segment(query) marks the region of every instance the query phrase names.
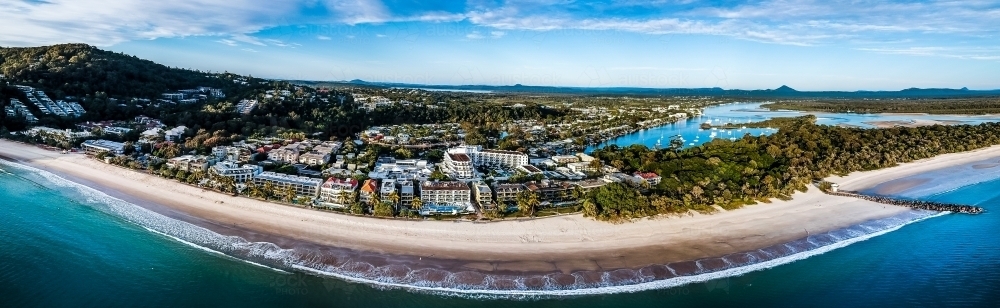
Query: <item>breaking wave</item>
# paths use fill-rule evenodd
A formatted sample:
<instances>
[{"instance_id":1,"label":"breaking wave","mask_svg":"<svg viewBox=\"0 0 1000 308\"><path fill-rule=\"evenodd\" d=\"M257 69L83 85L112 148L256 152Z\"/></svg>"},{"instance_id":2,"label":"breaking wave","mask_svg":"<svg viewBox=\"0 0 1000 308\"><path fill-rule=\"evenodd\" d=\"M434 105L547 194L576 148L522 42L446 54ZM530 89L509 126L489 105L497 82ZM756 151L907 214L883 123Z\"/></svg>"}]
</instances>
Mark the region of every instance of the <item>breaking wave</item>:
<instances>
[{"instance_id":1,"label":"breaking wave","mask_svg":"<svg viewBox=\"0 0 1000 308\"><path fill-rule=\"evenodd\" d=\"M380 288L402 289L418 292L454 296L496 298L537 298L635 292L673 287L750 273L797 261L821 254L897 230L906 225L951 213L913 210L891 217L869 221L845 228L807 236L791 242L714 258L707 258L691 261L651 265L639 268L602 271L580 271L569 274L559 272L527 275L504 275L467 271L449 271L417 262L386 262L387 258L375 258L383 262L374 262L372 257L359 252L340 249L283 248L269 242L251 242L241 237L223 235L189 223L173 219L83 185L72 182L54 174L28 166L0 160L0 164L39 176L51 186L62 188L61 192L71 194L83 203L96 209L140 226L150 231L212 253L219 253L256 265L279 271L298 271L365 284Z\"/></svg>"}]
</instances>

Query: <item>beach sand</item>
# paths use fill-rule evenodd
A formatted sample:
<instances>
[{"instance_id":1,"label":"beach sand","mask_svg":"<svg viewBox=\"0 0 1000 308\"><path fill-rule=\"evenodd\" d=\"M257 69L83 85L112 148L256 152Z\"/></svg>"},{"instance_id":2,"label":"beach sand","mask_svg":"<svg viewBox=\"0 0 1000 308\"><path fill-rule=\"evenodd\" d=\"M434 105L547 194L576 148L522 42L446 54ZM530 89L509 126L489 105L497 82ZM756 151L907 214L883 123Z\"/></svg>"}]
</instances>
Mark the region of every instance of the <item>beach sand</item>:
<instances>
[{"instance_id":1,"label":"beach sand","mask_svg":"<svg viewBox=\"0 0 1000 308\"><path fill-rule=\"evenodd\" d=\"M714 257L786 243L803 237L905 212L906 208L885 205L852 198L826 195L812 187L807 193L796 193L791 201L775 201L710 215L695 214L682 217L661 217L620 224L610 224L575 215L536 219L493 222L376 219L306 209L221 194L96 161L81 154L63 154L0 139L0 155L68 178L111 194L125 194L135 199L127 200L145 207L164 207L175 213L175 217L204 221L223 226L235 226L244 231L234 234L259 233L327 246L381 254L448 260L456 267L491 272L564 272L629 268ZM989 149L959 154L952 154L884 170L854 173L847 177L829 179L845 189L858 189L921 172L965 162L1000 156L1000 146Z\"/></svg>"}]
</instances>

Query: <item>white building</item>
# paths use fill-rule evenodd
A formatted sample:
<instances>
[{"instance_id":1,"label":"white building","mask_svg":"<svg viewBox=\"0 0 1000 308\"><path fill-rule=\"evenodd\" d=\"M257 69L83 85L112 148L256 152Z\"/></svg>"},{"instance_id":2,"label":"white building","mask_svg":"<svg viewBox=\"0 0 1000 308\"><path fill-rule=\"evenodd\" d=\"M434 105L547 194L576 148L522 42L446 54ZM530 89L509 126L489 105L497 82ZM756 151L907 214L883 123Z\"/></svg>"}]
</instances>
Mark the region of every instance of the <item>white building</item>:
<instances>
[{"instance_id":1,"label":"white building","mask_svg":"<svg viewBox=\"0 0 1000 308\"><path fill-rule=\"evenodd\" d=\"M95 155L102 152L106 152L114 154L123 154L124 152L125 144L106 140L88 140L81 143L81 148L88 154Z\"/></svg>"},{"instance_id":2,"label":"white building","mask_svg":"<svg viewBox=\"0 0 1000 308\"><path fill-rule=\"evenodd\" d=\"M471 190L469 186L462 182L456 181L426 181L421 183L420 196L422 202L426 204L430 203L440 205L467 205L471 203Z\"/></svg>"},{"instance_id":3,"label":"white building","mask_svg":"<svg viewBox=\"0 0 1000 308\"><path fill-rule=\"evenodd\" d=\"M323 183L320 188L319 200L319 204L325 206L337 208L343 208L349 206L351 195L358 189L358 181L354 179L343 179L331 178Z\"/></svg>"},{"instance_id":4,"label":"white building","mask_svg":"<svg viewBox=\"0 0 1000 308\"><path fill-rule=\"evenodd\" d=\"M221 176L232 178L236 184L244 184L252 180L257 175L263 171L260 166L250 165L249 164L240 166L233 162L225 161L216 164L209 169L209 172Z\"/></svg>"},{"instance_id":5,"label":"white building","mask_svg":"<svg viewBox=\"0 0 1000 308\"><path fill-rule=\"evenodd\" d=\"M580 160L581 159L574 155L558 155L556 156L552 156L550 159L554 161L558 164L566 164L570 163L579 162Z\"/></svg>"},{"instance_id":6,"label":"white building","mask_svg":"<svg viewBox=\"0 0 1000 308\"><path fill-rule=\"evenodd\" d=\"M473 165L477 166L500 167L510 169L529 164L529 159L527 154L514 151L492 150L483 150L481 146L459 146L448 150L447 153L460 154L465 154L470 158Z\"/></svg>"},{"instance_id":7,"label":"white building","mask_svg":"<svg viewBox=\"0 0 1000 308\"><path fill-rule=\"evenodd\" d=\"M457 179L470 179L474 178L473 166L471 158L467 154L461 153L452 153L448 152L444 156L442 171Z\"/></svg>"},{"instance_id":8,"label":"white building","mask_svg":"<svg viewBox=\"0 0 1000 308\"><path fill-rule=\"evenodd\" d=\"M166 141L175 142L179 142L183 141L182 137L187 128L184 126L178 126L164 132L164 137Z\"/></svg>"},{"instance_id":9,"label":"white building","mask_svg":"<svg viewBox=\"0 0 1000 308\"><path fill-rule=\"evenodd\" d=\"M254 183L261 186L271 183L275 190L271 192L281 196L290 186L295 192L297 197L317 198L320 186L324 182L319 179L282 174L271 172L263 172L253 178Z\"/></svg>"},{"instance_id":10,"label":"white building","mask_svg":"<svg viewBox=\"0 0 1000 308\"><path fill-rule=\"evenodd\" d=\"M216 162L214 158L200 155L185 155L173 158L167 160L166 164L167 168L181 170L187 172L206 172L210 165L214 164Z\"/></svg>"}]
</instances>

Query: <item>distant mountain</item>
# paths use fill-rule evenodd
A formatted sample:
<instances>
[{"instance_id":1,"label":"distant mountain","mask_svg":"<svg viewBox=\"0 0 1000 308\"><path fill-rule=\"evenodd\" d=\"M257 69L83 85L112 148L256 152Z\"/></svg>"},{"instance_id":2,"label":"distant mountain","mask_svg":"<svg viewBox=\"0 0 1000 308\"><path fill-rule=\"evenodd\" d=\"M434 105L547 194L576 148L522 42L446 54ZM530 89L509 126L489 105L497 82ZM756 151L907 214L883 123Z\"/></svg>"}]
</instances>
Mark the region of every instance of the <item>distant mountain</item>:
<instances>
[{"instance_id":1,"label":"distant mountain","mask_svg":"<svg viewBox=\"0 0 1000 308\"><path fill-rule=\"evenodd\" d=\"M1000 95L1000 90L980 90L976 91L965 88L959 89L925 89L913 88L895 91L798 91L786 85L773 89L765 90L748 90L732 89L726 90L718 87L708 88L648 88L626 87L572 87L528 86L517 84L510 86L469 85L436 85L378 82L370 82L356 79L350 81L328 82L304 81L290 81L299 84L309 85L324 84L337 84L345 86L360 86L414 88L467 91L469 90L505 93L573 94L580 95L614 95L691 96L744 97L758 99L824 98L862 98L879 99L902 98L943 98L989 96L995 96Z\"/></svg>"},{"instance_id":2,"label":"distant mountain","mask_svg":"<svg viewBox=\"0 0 1000 308\"><path fill-rule=\"evenodd\" d=\"M154 98L167 91L203 86L224 88L233 84L221 79L218 74L212 75L202 72L169 67L132 56L103 50L84 44L62 44L50 46L19 48L0 48L0 72L12 83L28 85L52 91L51 95L58 97L65 95L82 96L103 92L112 97L139 97Z\"/></svg>"}]
</instances>

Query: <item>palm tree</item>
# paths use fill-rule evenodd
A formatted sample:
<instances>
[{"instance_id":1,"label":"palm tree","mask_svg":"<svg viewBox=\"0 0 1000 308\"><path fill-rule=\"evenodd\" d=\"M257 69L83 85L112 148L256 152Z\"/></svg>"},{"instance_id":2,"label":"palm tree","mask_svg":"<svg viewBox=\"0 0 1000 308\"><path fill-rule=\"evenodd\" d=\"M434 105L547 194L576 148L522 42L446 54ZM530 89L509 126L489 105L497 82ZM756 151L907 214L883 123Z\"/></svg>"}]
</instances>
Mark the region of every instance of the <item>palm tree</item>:
<instances>
[{"instance_id":1,"label":"palm tree","mask_svg":"<svg viewBox=\"0 0 1000 308\"><path fill-rule=\"evenodd\" d=\"M415 197L411 202L411 208L414 210L419 211L421 208L423 204L422 200L418 197Z\"/></svg>"},{"instance_id":2,"label":"palm tree","mask_svg":"<svg viewBox=\"0 0 1000 308\"><path fill-rule=\"evenodd\" d=\"M537 194L529 191L523 191L518 193L516 199L518 208L521 212L528 213L529 216L533 216L535 209L540 203Z\"/></svg>"},{"instance_id":3,"label":"palm tree","mask_svg":"<svg viewBox=\"0 0 1000 308\"><path fill-rule=\"evenodd\" d=\"M266 197L262 188L258 185L252 181L248 181L246 188L247 195L252 198L264 198Z\"/></svg>"},{"instance_id":4,"label":"palm tree","mask_svg":"<svg viewBox=\"0 0 1000 308\"><path fill-rule=\"evenodd\" d=\"M268 199L276 195L276 188L275 188L273 183L269 181L266 181L263 186L263 195L264 199Z\"/></svg>"},{"instance_id":5,"label":"palm tree","mask_svg":"<svg viewBox=\"0 0 1000 308\"><path fill-rule=\"evenodd\" d=\"M380 195L377 193L372 193L369 201L369 205L373 205L378 204L382 202Z\"/></svg>"},{"instance_id":6,"label":"palm tree","mask_svg":"<svg viewBox=\"0 0 1000 308\"><path fill-rule=\"evenodd\" d=\"M392 191L387 197L388 200L395 209L398 204L399 204L400 198L400 197L396 191Z\"/></svg>"},{"instance_id":7,"label":"palm tree","mask_svg":"<svg viewBox=\"0 0 1000 308\"><path fill-rule=\"evenodd\" d=\"M283 189L283 200L287 203L291 203L295 200L296 196L296 192L294 188L290 184Z\"/></svg>"}]
</instances>

